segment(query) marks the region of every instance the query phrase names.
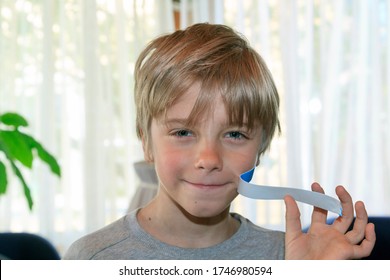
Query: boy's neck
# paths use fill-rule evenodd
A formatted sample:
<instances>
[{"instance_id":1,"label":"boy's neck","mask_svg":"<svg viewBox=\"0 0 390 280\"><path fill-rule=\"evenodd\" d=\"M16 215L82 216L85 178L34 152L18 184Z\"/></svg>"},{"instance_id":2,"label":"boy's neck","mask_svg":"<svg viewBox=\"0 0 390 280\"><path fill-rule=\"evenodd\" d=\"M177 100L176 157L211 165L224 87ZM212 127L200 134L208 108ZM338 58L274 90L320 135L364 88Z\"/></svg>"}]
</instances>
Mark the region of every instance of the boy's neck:
<instances>
[{"instance_id":1,"label":"boy's neck","mask_svg":"<svg viewBox=\"0 0 390 280\"><path fill-rule=\"evenodd\" d=\"M164 202L164 199L158 196L145 207L140 210L137 215L138 222L143 229L157 239L167 244L184 248L203 248L212 246L220 243L230 238L239 228L239 222L230 215L228 208L217 216L206 218L201 218L193 216L179 206Z\"/></svg>"}]
</instances>

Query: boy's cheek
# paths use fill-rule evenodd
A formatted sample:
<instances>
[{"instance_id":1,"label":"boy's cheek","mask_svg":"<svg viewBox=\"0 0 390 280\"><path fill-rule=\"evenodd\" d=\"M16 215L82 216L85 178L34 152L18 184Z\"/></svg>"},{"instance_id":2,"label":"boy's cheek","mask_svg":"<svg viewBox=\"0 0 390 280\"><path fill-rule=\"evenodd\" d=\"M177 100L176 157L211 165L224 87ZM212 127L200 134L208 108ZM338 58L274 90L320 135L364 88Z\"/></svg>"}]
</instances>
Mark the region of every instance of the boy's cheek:
<instances>
[{"instance_id":1,"label":"boy's cheek","mask_svg":"<svg viewBox=\"0 0 390 280\"><path fill-rule=\"evenodd\" d=\"M230 159L230 163L234 165L235 175L238 177L242 174L250 170L255 167L257 163L258 157L255 151L253 153L251 152L239 155L235 155Z\"/></svg>"},{"instance_id":2,"label":"boy's cheek","mask_svg":"<svg viewBox=\"0 0 390 280\"><path fill-rule=\"evenodd\" d=\"M184 166L186 164L188 164L189 160L188 155L187 157L185 151L179 150L178 149L162 148L163 149L156 150L154 154L153 153L155 165L156 164L164 167L164 169L173 169Z\"/></svg>"}]
</instances>

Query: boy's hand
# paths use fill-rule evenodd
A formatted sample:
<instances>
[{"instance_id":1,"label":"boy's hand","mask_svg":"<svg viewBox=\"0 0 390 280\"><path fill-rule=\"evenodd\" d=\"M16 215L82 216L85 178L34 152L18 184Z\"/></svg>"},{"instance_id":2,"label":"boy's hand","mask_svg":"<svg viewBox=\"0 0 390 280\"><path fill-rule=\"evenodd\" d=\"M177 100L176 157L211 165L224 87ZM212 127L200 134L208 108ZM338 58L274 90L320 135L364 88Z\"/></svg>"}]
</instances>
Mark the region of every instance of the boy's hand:
<instances>
[{"instance_id":1,"label":"boy's hand","mask_svg":"<svg viewBox=\"0 0 390 280\"><path fill-rule=\"evenodd\" d=\"M300 213L297 205L294 199L290 196L285 196L286 212L285 259L357 259L369 256L374 246L376 238L373 224L368 222L368 216L363 202L356 202L355 206L356 214L356 218L352 231L347 231L354 218L354 209L352 199L348 192L341 186L337 186L336 192L341 202L343 209L342 216L337 218L332 225L326 225L327 213L325 210L315 207L312 214L312 222L308 233L303 233L301 228ZM317 192L324 193L322 187L316 183L312 183L312 190Z\"/></svg>"}]
</instances>

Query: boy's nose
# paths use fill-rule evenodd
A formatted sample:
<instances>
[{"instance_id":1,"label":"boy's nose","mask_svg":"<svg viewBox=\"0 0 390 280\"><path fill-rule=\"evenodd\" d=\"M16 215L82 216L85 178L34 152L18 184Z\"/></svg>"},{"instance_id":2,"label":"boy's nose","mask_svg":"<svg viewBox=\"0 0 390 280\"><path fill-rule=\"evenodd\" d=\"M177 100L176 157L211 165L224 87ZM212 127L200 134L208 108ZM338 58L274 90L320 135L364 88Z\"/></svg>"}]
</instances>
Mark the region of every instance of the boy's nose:
<instances>
[{"instance_id":1,"label":"boy's nose","mask_svg":"<svg viewBox=\"0 0 390 280\"><path fill-rule=\"evenodd\" d=\"M200 143L198 149L197 157L195 161L195 167L198 169L202 169L206 171L222 170L223 162L221 152L217 145L209 143Z\"/></svg>"}]
</instances>

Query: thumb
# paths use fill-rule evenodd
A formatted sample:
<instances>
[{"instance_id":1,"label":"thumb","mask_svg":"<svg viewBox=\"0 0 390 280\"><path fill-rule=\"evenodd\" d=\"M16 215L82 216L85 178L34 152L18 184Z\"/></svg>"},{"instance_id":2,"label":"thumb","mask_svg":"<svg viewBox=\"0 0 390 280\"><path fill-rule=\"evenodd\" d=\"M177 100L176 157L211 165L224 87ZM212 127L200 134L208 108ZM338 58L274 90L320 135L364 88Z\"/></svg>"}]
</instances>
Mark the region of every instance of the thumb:
<instances>
[{"instance_id":1,"label":"thumb","mask_svg":"<svg viewBox=\"0 0 390 280\"><path fill-rule=\"evenodd\" d=\"M286 207L286 240L290 240L294 239L302 233L300 217L300 212L297 204L293 197L289 195L286 195L284 199Z\"/></svg>"}]
</instances>

